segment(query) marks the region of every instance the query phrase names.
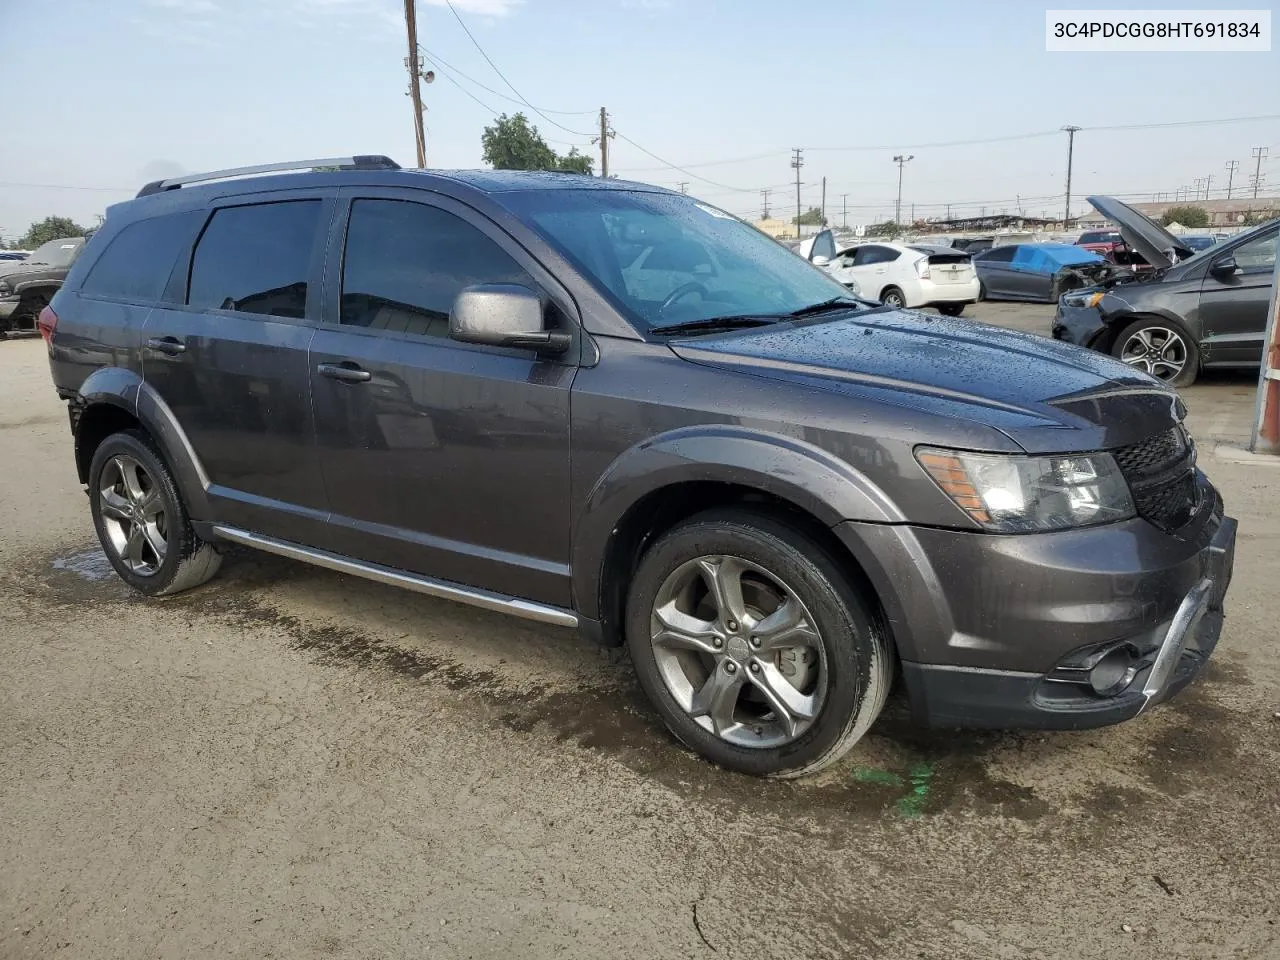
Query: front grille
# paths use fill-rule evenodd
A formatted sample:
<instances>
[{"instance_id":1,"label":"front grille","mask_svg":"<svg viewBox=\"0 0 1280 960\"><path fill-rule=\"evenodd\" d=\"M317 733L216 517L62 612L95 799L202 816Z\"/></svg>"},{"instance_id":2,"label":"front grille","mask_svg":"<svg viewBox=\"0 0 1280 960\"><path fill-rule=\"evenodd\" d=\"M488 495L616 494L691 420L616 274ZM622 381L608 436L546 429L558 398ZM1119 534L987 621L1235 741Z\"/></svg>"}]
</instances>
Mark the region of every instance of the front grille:
<instances>
[{"instance_id":1,"label":"front grille","mask_svg":"<svg viewBox=\"0 0 1280 960\"><path fill-rule=\"evenodd\" d=\"M1112 451L1113 456L1130 487L1138 514L1164 531L1172 531L1181 527L1192 517L1198 504L1195 470L1196 454L1194 445L1182 427L1178 426L1141 442Z\"/></svg>"}]
</instances>

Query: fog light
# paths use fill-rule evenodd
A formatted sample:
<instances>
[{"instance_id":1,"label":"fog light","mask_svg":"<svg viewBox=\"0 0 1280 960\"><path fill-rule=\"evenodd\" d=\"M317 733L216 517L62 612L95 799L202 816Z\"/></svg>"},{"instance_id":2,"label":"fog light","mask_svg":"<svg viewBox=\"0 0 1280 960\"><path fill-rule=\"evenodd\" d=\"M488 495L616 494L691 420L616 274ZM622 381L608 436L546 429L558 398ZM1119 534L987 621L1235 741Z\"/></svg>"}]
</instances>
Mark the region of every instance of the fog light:
<instances>
[{"instance_id":1,"label":"fog light","mask_svg":"<svg viewBox=\"0 0 1280 960\"><path fill-rule=\"evenodd\" d=\"M1140 665L1138 652L1133 645L1125 643L1117 646L1108 651L1089 672L1088 679L1091 687L1095 693L1101 696L1114 696L1124 691L1135 679Z\"/></svg>"}]
</instances>

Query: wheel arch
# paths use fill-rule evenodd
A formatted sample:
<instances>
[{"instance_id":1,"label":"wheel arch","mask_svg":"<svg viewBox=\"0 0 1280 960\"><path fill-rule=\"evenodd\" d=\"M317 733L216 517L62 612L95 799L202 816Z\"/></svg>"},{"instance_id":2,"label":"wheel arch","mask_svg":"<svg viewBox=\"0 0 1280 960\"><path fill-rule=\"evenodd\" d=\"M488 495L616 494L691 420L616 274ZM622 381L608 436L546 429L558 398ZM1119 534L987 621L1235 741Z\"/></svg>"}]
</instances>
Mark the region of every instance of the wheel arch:
<instances>
[{"instance_id":1,"label":"wheel arch","mask_svg":"<svg viewBox=\"0 0 1280 960\"><path fill-rule=\"evenodd\" d=\"M830 553L841 569L878 599L859 563L834 534L832 528L846 518L877 522L899 522L905 519L887 495L856 470L821 449L788 437L754 433L739 427L722 427L679 431L627 451L618 458L593 489L576 530L572 574L577 609L585 618L599 623L601 638L606 644L620 644L624 602L629 576L650 541L679 522L714 506L737 506L790 521Z\"/></svg>"},{"instance_id":2,"label":"wheel arch","mask_svg":"<svg viewBox=\"0 0 1280 960\"><path fill-rule=\"evenodd\" d=\"M1120 334L1135 322L1146 321L1162 324L1171 324L1183 332L1202 354L1204 349L1202 338L1198 337L1184 318L1170 311L1159 309L1144 309L1113 314L1109 316L1103 330L1096 336L1090 345L1093 349L1112 354Z\"/></svg>"},{"instance_id":3,"label":"wheel arch","mask_svg":"<svg viewBox=\"0 0 1280 960\"><path fill-rule=\"evenodd\" d=\"M173 475L185 502L189 516L194 520L211 520L208 495L209 481L195 451L173 412L158 393L135 372L121 367L106 367L93 372L81 386L75 404L79 411L75 419L75 451L78 474L82 483L88 483L89 468L98 445L109 435L123 429L141 428L150 436Z\"/></svg>"}]
</instances>

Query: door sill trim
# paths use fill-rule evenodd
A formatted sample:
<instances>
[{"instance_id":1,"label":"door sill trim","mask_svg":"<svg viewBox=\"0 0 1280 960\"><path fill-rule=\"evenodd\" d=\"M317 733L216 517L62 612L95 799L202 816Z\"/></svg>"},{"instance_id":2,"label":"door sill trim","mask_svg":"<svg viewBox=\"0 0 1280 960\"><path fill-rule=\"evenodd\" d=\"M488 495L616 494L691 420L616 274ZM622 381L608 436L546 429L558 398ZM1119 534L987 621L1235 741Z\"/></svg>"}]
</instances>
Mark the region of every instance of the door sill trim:
<instances>
[{"instance_id":1,"label":"door sill trim","mask_svg":"<svg viewBox=\"0 0 1280 960\"><path fill-rule=\"evenodd\" d=\"M211 530L218 538L266 552L380 583L525 619L565 627L577 627L579 620L573 611L403 571L373 563L346 558L336 554L216 523Z\"/></svg>"}]
</instances>

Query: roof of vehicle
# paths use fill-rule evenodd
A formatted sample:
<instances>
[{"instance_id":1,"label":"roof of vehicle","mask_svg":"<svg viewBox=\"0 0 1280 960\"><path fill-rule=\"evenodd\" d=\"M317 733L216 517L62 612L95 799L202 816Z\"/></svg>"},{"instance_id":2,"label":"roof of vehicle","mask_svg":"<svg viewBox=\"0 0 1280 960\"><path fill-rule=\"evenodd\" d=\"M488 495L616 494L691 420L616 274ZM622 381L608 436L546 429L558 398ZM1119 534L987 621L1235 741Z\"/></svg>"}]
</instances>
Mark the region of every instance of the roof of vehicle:
<instances>
[{"instance_id":1,"label":"roof of vehicle","mask_svg":"<svg viewBox=\"0 0 1280 960\"><path fill-rule=\"evenodd\" d=\"M990 252L1011 247L1016 249L1011 261L1032 270L1054 272L1061 267L1104 262L1104 258L1097 254L1074 244L1056 243L1027 243L1023 244L1010 244L992 248Z\"/></svg>"}]
</instances>

